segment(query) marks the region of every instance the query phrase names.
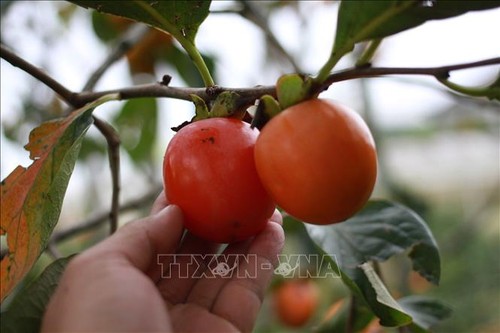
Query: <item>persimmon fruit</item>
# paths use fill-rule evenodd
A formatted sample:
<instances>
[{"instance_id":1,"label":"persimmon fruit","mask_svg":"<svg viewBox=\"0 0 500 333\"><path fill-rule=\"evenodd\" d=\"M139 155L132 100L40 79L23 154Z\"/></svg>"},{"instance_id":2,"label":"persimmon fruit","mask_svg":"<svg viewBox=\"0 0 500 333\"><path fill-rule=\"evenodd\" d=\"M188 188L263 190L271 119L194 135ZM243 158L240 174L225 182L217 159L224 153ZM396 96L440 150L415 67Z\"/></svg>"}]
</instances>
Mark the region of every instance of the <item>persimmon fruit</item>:
<instances>
[{"instance_id":1,"label":"persimmon fruit","mask_svg":"<svg viewBox=\"0 0 500 333\"><path fill-rule=\"evenodd\" d=\"M292 280L286 280L273 290L272 299L274 310L279 320L287 326L294 327L300 327L306 324L318 308L320 299L319 294L319 289L315 282L309 279L296 279Z\"/></svg>"},{"instance_id":2,"label":"persimmon fruit","mask_svg":"<svg viewBox=\"0 0 500 333\"><path fill-rule=\"evenodd\" d=\"M263 128L255 146L255 160L257 171L264 186L278 205L289 214L305 222L322 225L336 223L346 220L362 208L369 198L374 187L377 175L377 155L374 140L368 127L358 113L338 103L323 99L311 99L289 107L271 119Z\"/></svg>"},{"instance_id":3,"label":"persimmon fruit","mask_svg":"<svg viewBox=\"0 0 500 333\"><path fill-rule=\"evenodd\" d=\"M262 185L257 173L254 160L254 147L259 131L251 128L249 124L233 118L211 118L194 122L184 127L172 138L165 152L163 167L164 185L168 201L179 206L184 214L186 228L195 235L203 239L219 243L230 243L243 240L255 235L263 229L274 211L275 204Z\"/></svg>"}]
</instances>

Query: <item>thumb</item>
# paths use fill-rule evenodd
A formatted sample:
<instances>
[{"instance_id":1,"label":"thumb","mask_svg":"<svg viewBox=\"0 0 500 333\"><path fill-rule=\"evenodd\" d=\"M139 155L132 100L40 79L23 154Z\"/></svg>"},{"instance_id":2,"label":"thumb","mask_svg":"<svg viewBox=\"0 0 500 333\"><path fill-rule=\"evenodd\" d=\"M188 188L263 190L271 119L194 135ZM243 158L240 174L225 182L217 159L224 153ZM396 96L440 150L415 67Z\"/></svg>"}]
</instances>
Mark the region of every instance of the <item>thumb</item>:
<instances>
[{"instance_id":1,"label":"thumb","mask_svg":"<svg viewBox=\"0 0 500 333\"><path fill-rule=\"evenodd\" d=\"M147 217L127 224L110 237L89 250L87 255L92 255L95 259L106 257L110 255L122 257L127 260L135 267L145 272L152 264L156 263L156 254L173 253L178 246L184 230L182 212L178 206L173 205L169 205L164 208L155 214Z\"/></svg>"}]
</instances>

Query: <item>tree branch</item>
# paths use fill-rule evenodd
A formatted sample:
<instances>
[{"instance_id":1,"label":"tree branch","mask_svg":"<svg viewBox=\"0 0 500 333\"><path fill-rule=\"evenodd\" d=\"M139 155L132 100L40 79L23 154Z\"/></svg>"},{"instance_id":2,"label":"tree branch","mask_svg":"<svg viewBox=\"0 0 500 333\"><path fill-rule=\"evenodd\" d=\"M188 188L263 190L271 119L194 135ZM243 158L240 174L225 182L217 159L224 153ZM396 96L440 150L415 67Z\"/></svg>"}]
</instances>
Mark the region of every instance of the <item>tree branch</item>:
<instances>
[{"instance_id":1,"label":"tree branch","mask_svg":"<svg viewBox=\"0 0 500 333\"><path fill-rule=\"evenodd\" d=\"M118 229L119 205L119 196L121 188L120 181L120 152L119 148L121 143L120 136L110 124L94 115L94 124L105 138L108 145L108 154L111 172L112 190L111 206L109 214L110 228L110 234L114 233ZM96 84L104 74L113 64L124 56L128 50L129 50L149 32L150 28L142 25L133 24L124 35L117 43L113 51L105 58L103 62L91 75L84 86L82 91L92 91Z\"/></svg>"},{"instance_id":2,"label":"tree branch","mask_svg":"<svg viewBox=\"0 0 500 333\"><path fill-rule=\"evenodd\" d=\"M57 243L66 240L79 234L96 228L108 221L110 213L108 212L103 212L93 217L79 223L78 223L73 227L60 231L54 233L51 238L51 243ZM143 207L148 204L151 204L161 191L163 187L159 186L154 186L152 190L141 197L127 202L123 204L118 208L118 212L122 213L132 211Z\"/></svg>"},{"instance_id":3,"label":"tree branch","mask_svg":"<svg viewBox=\"0 0 500 333\"><path fill-rule=\"evenodd\" d=\"M473 68L500 64L500 57L480 61L451 65L447 66L410 68L400 67L356 67L330 74L323 84L320 85L316 90L318 93L327 89L333 83L352 79L384 76L391 75L423 75L432 76L437 79L441 79L449 77L449 73L453 71Z\"/></svg>"},{"instance_id":4,"label":"tree branch","mask_svg":"<svg viewBox=\"0 0 500 333\"><path fill-rule=\"evenodd\" d=\"M219 94L225 91L232 91L238 93L242 99L252 102L257 99L266 94L276 96L275 86L259 86L252 88L223 88L225 87L197 88L171 87L158 82L158 83L147 84L130 87L97 92L83 92L78 95L78 103L83 105L105 95L112 93L119 93L122 100L145 97L164 97L191 101L191 95L196 95L207 101L211 100Z\"/></svg>"},{"instance_id":5,"label":"tree branch","mask_svg":"<svg viewBox=\"0 0 500 333\"><path fill-rule=\"evenodd\" d=\"M21 69L33 77L37 79L46 85L59 95L63 100L68 102L73 106L69 101L73 101L75 93L68 89L63 85L49 75L42 69L37 67L18 56L3 44L0 44L0 57L4 59L12 65Z\"/></svg>"},{"instance_id":6,"label":"tree branch","mask_svg":"<svg viewBox=\"0 0 500 333\"><path fill-rule=\"evenodd\" d=\"M78 93L72 91L68 89L41 69L31 64L15 54L4 45L0 43L0 57L34 77L49 87L63 99L68 104L75 108L81 107L105 95L112 93L116 93L120 94L122 100L146 97L164 97L191 101L191 94L196 95L207 101L213 99L220 93L226 91L233 91L239 94L241 98L251 102L266 94L276 96L275 86L259 86L252 88L224 88L220 87L198 88L172 87L159 82L150 84L141 85L98 92L86 91ZM93 84L88 82L87 85L90 86ZM96 76L101 75L96 72Z\"/></svg>"},{"instance_id":7,"label":"tree branch","mask_svg":"<svg viewBox=\"0 0 500 333\"><path fill-rule=\"evenodd\" d=\"M120 139L119 135L113 127L108 123L95 116L93 116L95 126L106 139L108 146L108 153L112 182L112 192L111 209L109 214L110 222L110 234L114 233L118 228L118 214L119 204L120 182L120 152L119 154Z\"/></svg>"},{"instance_id":8,"label":"tree branch","mask_svg":"<svg viewBox=\"0 0 500 333\"><path fill-rule=\"evenodd\" d=\"M155 83L97 92L85 92L76 93L69 90L38 68L30 64L1 45L1 57L43 82L57 93L69 104L75 107L80 107L102 96L112 93L119 93L122 100L145 97L165 97L191 101L190 95L194 94L207 101L213 100L220 93L226 91L233 91L239 94L242 100L250 103L266 94L276 97L276 86L258 86L251 88L231 88L219 87L197 88L171 87L161 83ZM500 64L500 57L480 61L437 67L406 68L402 67L356 67L330 74L325 82L314 88L314 93L318 94L327 89L332 83L353 79L385 76L390 75L426 75L441 79L449 76L449 72L459 70Z\"/></svg>"},{"instance_id":9,"label":"tree branch","mask_svg":"<svg viewBox=\"0 0 500 333\"><path fill-rule=\"evenodd\" d=\"M366 47L357 60L355 64L356 67L362 67L369 66L373 58L383 39L379 38L378 39L374 39L367 43Z\"/></svg>"},{"instance_id":10,"label":"tree branch","mask_svg":"<svg viewBox=\"0 0 500 333\"><path fill-rule=\"evenodd\" d=\"M262 30L270 44L291 64L295 72L301 73L300 68L293 57L287 52L283 46L278 40L275 35L271 30L268 24L268 20L264 17L257 6L253 2L249 1L240 1L240 3L243 7L243 10L239 12L239 14L256 25Z\"/></svg>"},{"instance_id":11,"label":"tree branch","mask_svg":"<svg viewBox=\"0 0 500 333\"><path fill-rule=\"evenodd\" d=\"M110 124L93 115L94 125L106 139L108 147L108 154L110 166L112 186L112 191L111 206L109 215L110 227L110 234L114 233L118 228L118 218L120 186L120 136ZM128 50L132 48L139 40L143 38L150 28L140 25L133 25L119 41L113 51L105 58L103 62L91 75L84 86L83 91L92 91L96 84L104 74L113 64L124 56Z\"/></svg>"},{"instance_id":12,"label":"tree branch","mask_svg":"<svg viewBox=\"0 0 500 333\"><path fill-rule=\"evenodd\" d=\"M392 77L393 81L398 83L410 85L415 85L424 88L430 89L436 91L446 95L455 101L455 103L460 104L467 103L472 104L476 107L482 108L491 107L492 105L491 101L483 99L472 99L466 96L456 93L456 92L446 88L445 86L438 88L432 85L427 82L413 80L409 78L405 77Z\"/></svg>"},{"instance_id":13,"label":"tree branch","mask_svg":"<svg viewBox=\"0 0 500 333\"><path fill-rule=\"evenodd\" d=\"M58 249L56 244L51 242L49 242L48 247L47 245L46 252L53 258L51 259L55 260L59 259L63 257L61 253Z\"/></svg>"},{"instance_id":14,"label":"tree branch","mask_svg":"<svg viewBox=\"0 0 500 333\"><path fill-rule=\"evenodd\" d=\"M143 38L150 28L143 25L134 24L117 43L115 47L112 51L106 58L103 62L92 74L87 81L82 90L85 91L92 91L95 86L99 80L104 74L111 66L113 64L124 56L137 42Z\"/></svg>"}]
</instances>

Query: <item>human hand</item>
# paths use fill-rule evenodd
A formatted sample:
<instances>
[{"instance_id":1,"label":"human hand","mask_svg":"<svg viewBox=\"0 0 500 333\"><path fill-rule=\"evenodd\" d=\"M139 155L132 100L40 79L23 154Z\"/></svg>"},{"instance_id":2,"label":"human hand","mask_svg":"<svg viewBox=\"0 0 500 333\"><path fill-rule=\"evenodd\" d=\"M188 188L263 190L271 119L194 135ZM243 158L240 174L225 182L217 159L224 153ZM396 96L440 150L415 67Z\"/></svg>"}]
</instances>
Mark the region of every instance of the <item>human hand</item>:
<instances>
[{"instance_id":1,"label":"human hand","mask_svg":"<svg viewBox=\"0 0 500 333\"><path fill-rule=\"evenodd\" d=\"M206 259L204 270L210 269L208 260L218 251L220 245L204 241L188 233L183 239L184 228L181 210L176 206L168 205L163 192L154 203L151 216L128 224L121 228L112 236L74 258L67 267L49 304L42 325L42 332L135 332L248 332L252 330L267 287L270 282L278 255L285 243L281 215L276 211L262 232L250 240L229 245L222 254L241 256L255 259L239 262L236 268L248 272L247 277L236 276L198 275L200 267L192 264L188 254ZM172 254L177 254L175 265L169 265L173 258ZM166 272L169 277L164 278Z\"/></svg>"}]
</instances>

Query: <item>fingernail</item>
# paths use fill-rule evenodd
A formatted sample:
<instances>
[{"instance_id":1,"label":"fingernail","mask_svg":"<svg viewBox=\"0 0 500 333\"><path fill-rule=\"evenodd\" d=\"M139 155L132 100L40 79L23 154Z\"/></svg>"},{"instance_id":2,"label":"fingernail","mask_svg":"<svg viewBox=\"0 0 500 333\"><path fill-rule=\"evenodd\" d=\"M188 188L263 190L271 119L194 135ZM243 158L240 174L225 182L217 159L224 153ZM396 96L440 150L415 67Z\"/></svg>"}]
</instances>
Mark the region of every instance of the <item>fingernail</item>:
<instances>
[{"instance_id":1,"label":"fingernail","mask_svg":"<svg viewBox=\"0 0 500 333\"><path fill-rule=\"evenodd\" d=\"M270 219L270 221L277 223L281 225L282 225L283 221L283 217L281 213L276 209L273 213L273 214Z\"/></svg>"}]
</instances>

